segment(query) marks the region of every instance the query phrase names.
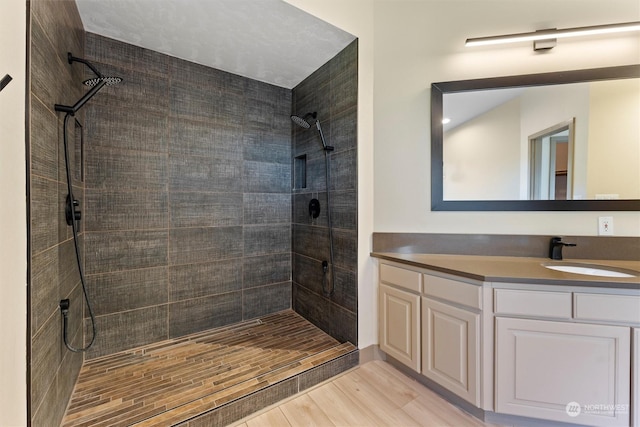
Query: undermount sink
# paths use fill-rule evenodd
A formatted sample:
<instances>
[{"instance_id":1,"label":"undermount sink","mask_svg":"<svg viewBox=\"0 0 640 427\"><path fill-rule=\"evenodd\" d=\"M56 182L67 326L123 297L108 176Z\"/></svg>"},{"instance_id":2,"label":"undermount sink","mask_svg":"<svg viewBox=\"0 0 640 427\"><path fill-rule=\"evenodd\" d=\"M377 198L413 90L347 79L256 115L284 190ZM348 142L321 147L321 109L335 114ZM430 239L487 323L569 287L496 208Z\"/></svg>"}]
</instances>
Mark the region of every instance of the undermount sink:
<instances>
[{"instance_id":1,"label":"undermount sink","mask_svg":"<svg viewBox=\"0 0 640 427\"><path fill-rule=\"evenodd\" d=\"M568 263L566 264L542 264L545 268L569 273L593 276L626 278L637 277L640 273L632 270L620 269L613 267L590 264Z\"/></svg>"}]
</instances>

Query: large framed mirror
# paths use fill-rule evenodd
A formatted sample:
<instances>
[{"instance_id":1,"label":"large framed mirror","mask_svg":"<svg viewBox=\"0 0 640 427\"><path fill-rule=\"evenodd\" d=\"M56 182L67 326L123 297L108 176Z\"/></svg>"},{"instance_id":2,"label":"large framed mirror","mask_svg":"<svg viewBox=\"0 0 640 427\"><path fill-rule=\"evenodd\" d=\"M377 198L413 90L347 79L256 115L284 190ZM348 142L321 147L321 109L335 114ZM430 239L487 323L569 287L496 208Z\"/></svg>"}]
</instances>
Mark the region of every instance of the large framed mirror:
<instances>
[{"instance_id":1,"label":"large framed mirror","mask_svg":"<svg viewBox=\"0 0 640 427\"><path fill-rule=\"evenodd\" d=\"M435 83L431 84L431 185L432 211L640 211L640 65L615 67Z\"/></svg>"}]
</instances>

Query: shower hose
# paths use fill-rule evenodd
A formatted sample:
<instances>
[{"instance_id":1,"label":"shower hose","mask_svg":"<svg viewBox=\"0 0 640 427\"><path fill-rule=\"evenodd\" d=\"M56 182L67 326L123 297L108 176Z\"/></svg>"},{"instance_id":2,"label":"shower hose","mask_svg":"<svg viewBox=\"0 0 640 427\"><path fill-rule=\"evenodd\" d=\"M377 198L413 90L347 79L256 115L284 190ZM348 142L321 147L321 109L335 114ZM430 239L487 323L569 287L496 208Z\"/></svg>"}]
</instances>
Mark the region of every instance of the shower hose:
<instances>
[{"instance_id":1,"label":"shower hose","mask_svg":"<svg viewBox=\"0 0 640 427\"><path fill-rule=\"evenodd\" d=\"M83 352L89 349L94 343L96 336L96 326L95 317L87 294L86 281L83 270L79 247L78 236L78 228L75 213L75 205L77 202L73 196L68 149L68 141L67 128L68 120L71 114L67 113L64 118L63 127L63 140L67 187L68 189L68 203L71 210L71 222L76 259L84 297L91 320L92 328L92 336L90 342L84 347L75 348L69 342L67 333L68 325L69 300L65 299L60 302L60 307L63 317L63 337L65 345L71 352Z\"/></svg>"},{"instance_id":2,"label":"shower hose","mask_svg":"<svg viewBox=\"0 0 640 427\"><path fill-rule=\"evenodd\" d=\"M326 295L331 296L334 294L335 288L335 272L334 255L333 232L331 213L330 184L330 150L324 149L325 163L325 182L327 197L327 214L329 238L330 260L331 266L330 275L327 275L326 267L323 266L324 271L323 284L323 291ZM330 280L330 284L326 283Z\"/></svg>"}]
</instances>

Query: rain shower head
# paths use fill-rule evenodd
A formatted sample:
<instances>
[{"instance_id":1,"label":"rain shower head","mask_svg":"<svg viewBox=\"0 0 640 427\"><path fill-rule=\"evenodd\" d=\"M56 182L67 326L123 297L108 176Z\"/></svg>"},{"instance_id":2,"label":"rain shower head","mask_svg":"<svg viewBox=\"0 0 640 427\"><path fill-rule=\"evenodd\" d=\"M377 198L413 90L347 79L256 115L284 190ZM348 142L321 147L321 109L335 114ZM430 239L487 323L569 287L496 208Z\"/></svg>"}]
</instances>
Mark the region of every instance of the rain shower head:
<instances>
[{"instance_id":1,"label":"rain shower head","mask_svg":"<svg viewBox=\"0 0 640 427\"><path fill-rule=\"evenodd\" d=\"M68 51L68 61L70 65L74 62L79 62L87 66L97 77L84 81L83 83L91 88L85 95L72 106L57 104L54 106L56 111L64 112L69 115L73 115L90 99L104 86L109 85L114 85L121 82L123 80L118 77L105 77L88 61L84 59L75 57Z\"/></svg>"},{"instance_id":2,"label":"rain shower head","mask_svg":"<svg viewBox=\"0 0 640 427\"><path fill-rule=\"evenodd\" d=\"M88 79L83 82L83 84L89 87L93 87L97 85L102 81L106 82L105 83L105 86L110 86L118 84L122 82L122 78L118 77L98 77L94 78Z\"/></svg>"},{"instance_id":3,"label":"rain shower head","mask_svg":"<svg viewBox=\"0 0 640 427\"><path fill-rule=\"evenodd\" d=\"M295 115L291 115L291 119L294 123L303 128L308 129L309 129L311 125L308 120L310 118L315 120L317 116L317 112L311 112L306 114L302 117Z\"/></svg>"},{"instance_id":4,"label":"rain shower head","mask_svg":"<svg viewBox=\"0 0 640 427\"><path fill-rule=\"evenodd\" d=\"M315 121L315 125L318 131L321 138L322 145L325 152L333 151L335 147L327 145L322 130L320 122L317 118L317 112L311 112L306 114L302 117L295 115L291 115L291 120L296 124L304 129L308 129L312 126L308 119L312 119Z\"/></svg>"}]
</instances>

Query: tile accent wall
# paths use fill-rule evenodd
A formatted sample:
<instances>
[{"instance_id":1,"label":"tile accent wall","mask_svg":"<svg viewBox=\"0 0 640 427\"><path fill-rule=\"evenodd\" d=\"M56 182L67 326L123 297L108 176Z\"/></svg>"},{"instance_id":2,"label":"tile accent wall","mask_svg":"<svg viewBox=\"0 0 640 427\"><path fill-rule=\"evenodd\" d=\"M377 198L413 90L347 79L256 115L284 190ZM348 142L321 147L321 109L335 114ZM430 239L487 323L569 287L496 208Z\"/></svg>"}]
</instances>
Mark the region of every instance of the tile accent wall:
<instances>
[{"instance_id":1,"label":"tile accent wall","mask_svg":"<svg viewBox=\"0 0 640 427\"><path fill-rule=\"evenodd\" d=\"M86 145L85 258L89 289L97 317L98 339L86 358L93 358L161 340L250 319L291 307L291 91L92 34L87 32L85 56L104 74L123 77L121 85L106 87L86 105ZM86 332L90 325L85 318Z\"/></svg>"},{"instance_id":2,"label":"tile accent wall","mask_svg":"<svg viewBox=\"0 0 640 427\"><path fill-rule=\"evenodd\" d=\"M73 105L84 93L82 64L70 65L67 60L67 51L81 57L84 49L84 33L82 23L74 1L32 0L28 4L30 8L30 41L29 48L30 72L28 149L29 171L29 295L30 370L29 385L30 395L28 404L31 423L34 427L58 425L63 416L82 363L82 354L68 352L62 341L59 301L64 298L72 299L68 332L73 346L82 345L82 297L71 232L65 221L64 206L67 192L62 137L62 126L64 114L55 112L53 104ZM76 132L75 121L70 119L68 128L72 176L80 178L75 150ZM84 183L79 179L74 179L74 197L84 201ZM83 113L78 113L75 118L81 126L83 120Z\"/></svg>"},{"instance_id":3,"label":"tile accent wall","mask_svg":"<svg viewBox=\"0 0 640 427\"><path fill-rule=\"evenodd\" d=\"M328 145L336 147L331 154L330 182L331 214L334 232L335 286L334 294L330 296L324 294L322 288L322 260L329 260L329 239L326 209L325 171L324 154L318 131L314 126L307 130L294 125L292 129L293 147L291 164L299 164L306 155L306 188L294 187L292 197L293 305L295 311L340 341L349 341L357 345L357 66L358 48L356 40L335 57L293 89L292 113L301 116L316 111ZM321 206L320 216L314 220L309 214L308 205L312 198L319 199Z\"/></svg>"}]
</instances>

